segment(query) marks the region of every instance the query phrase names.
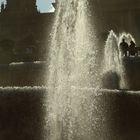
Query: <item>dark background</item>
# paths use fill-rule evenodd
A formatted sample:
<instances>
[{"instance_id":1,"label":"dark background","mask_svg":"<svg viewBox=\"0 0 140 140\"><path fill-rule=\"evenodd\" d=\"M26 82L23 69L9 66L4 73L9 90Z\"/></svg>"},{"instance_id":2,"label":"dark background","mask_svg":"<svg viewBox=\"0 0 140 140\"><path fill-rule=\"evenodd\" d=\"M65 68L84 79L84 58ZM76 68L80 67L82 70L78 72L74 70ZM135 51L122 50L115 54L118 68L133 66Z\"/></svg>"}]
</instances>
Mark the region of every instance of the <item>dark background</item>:
<instances>
[{"instance_id":1,"label":"dark background","mask_svg":"<svg viewBox=\"0 0 140 140\"><path fill-rule=\"evenodd\" d=\"M108 31L113 30L118 34L123 32L127 32L132 34L136 40L137 46L140 46L139 38L140 34L140 26L139 28L140 20L140 1L138 0L105 0L107 1L101 0L88 0L90 1L90 5L92 12L93 15L94 13L95 20L92 16L92 18L96 24L95 28L98 29L97 33L99 38L102 40L104 40L105 39L107 34L108 34Z\"/></svg>"}]
</instances>

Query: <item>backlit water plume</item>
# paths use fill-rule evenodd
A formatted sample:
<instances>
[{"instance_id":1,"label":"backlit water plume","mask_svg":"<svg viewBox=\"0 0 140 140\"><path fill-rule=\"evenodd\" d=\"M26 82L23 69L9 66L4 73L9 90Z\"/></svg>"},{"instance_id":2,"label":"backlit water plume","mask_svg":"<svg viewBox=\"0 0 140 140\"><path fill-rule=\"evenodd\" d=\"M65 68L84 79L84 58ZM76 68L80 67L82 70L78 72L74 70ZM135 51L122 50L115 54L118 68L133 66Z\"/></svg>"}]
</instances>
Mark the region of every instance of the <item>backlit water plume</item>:
<instances>
[{"instance_id":1,"label":"backlit water plume","mask_svg":"<svg viewBox=\"0 0 140 140\"><path fill-rule=\"evenodd\" d=\"M47 99L48 107L47 113L48 115L46 119L47 125L49 129L48 140L90 140L96 137L94 130L97 129L95 124L97 123L97 114L92 113L96 110L96 106L94 102L93 98L96 94L95 90L98 84L98 73L96 67L97 66L96 61L97 49L95 43L95 38L94 29L92 30L88 17L88 4L87 0L62 0L58 2L58 6L53 28L52 35L52 42L50 47L49 58L49 70L47 82L48 89L48 93Z\"/></svg>"}]
</instances>

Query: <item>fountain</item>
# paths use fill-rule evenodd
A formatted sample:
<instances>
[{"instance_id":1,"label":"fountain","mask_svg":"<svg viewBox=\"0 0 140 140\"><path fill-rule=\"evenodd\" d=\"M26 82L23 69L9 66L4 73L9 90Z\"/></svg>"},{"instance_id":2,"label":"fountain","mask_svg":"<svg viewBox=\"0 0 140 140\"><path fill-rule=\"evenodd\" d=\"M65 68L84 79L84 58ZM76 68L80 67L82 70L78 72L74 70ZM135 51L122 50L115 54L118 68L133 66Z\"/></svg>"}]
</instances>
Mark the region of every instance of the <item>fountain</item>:
<instances>
[{"instance_id":1,"label":"fountain","mask_svg":"<svg viewBox=\"0 0 140 140\"><path fill-rule=\"evenodd\" d=\"M121 42L123 38L124 38L129 45L130 45L130 41L136 42L135 41L135 40L133 36L129 33L126 33L124 32L120 34L119 37L119 44Z\"/></svg>"},{"instance_id":2,"label":"fountain","mask_svg":"<svg viewBox=\"0 0 140 140\"><path fill-rule=\"evenodd\" d=\"M121 89L127 88L127 82L125 72L123 65L123 61L121 56L120 53L118 41L120 44L120 38L125 37L124 33L119 39L116 34L111 30L106 41L104 52L103 73L103 84L105 87L106 88L118 88L116 89L123 88Z\"/></svg>"},{"instance_id":3,"label":"fountain","mask_svg":"<svg viewBox=\"0 0 140 140\"><path fill-rule=\"evenodd\" d=\"M54 23L52 34L52 41L49 54L49 70L47 82L48 90L47 97L47 116L46 121L49 134L47 136L49 140L90 140L97 137L95 136L98 135L94 132L95 128L97 131L97 124L99 120L98 112L94 114L96 107L94 100L95 93L98 82L98 76L96 60L97 51L95 43L95 37L94 30L92 30L88 17L88 4L87 0L72 0L68 1L62 0L58 2L58 7L57 12Z\"/></svg>"},{"instance_id":4,"label":"fountain","mask_svg":"<svg viewBox=\"0 0 140 140\"><path fill-rule=\"evenodd\" d=\"M104 66L103 70L104 72L112 70L113 71L118 71L120 70L119 65L120 67L119 51L118 44L118 38L115 33L111 30L109 34L105 44L104 55L104 64L103 68Z\"/></svg>"},{"instance_id":5,"label":"fountain","mask_svg":"<svg viewBox=\"0 0 140 140\"><path fill-rule=\"evenodd\" d=\"M102 70L103 68L102 85L103 88L107 88L112 89L110 88L116 89L114 88L118 89L119 88L120 74L119 76L120 66L119 52L118 43L118 39L115 33L111 30L109 33L108 37L106 41L104 51L103 67Z\"/></svg>"}]
</instances>

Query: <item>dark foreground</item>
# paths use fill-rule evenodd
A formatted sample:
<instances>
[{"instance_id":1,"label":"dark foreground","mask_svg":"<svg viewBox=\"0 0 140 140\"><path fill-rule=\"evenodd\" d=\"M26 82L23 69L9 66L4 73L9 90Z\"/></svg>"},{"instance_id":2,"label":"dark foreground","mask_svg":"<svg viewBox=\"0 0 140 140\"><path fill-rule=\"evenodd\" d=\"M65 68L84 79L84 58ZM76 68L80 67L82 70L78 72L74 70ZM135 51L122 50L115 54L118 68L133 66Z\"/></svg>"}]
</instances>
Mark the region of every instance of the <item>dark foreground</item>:
<instances>
[{"instance_id":1,"label":"dark foreground","mask_svg":"<svg viewBox=\"0 0 140 140\"><path fill-rule=\"evenodd\" d=\"M44 97L46 93L45 88L41 88L35 87L37 88L0 88L0 140L43 140L48 138L44 134L45 114ZM139 140L140 136L139 131L140 133L140 92L136 92L116 91L111 91L103 90L95 99L99 105L97 108L100 113L99 116L99 120L97 126L96 138L93 138L93 140L133 140Z\"/></svg>"},{"instance_id":2,"label":"dark foreground","mask_svg":"<svg viewBox=\"0 0 140 140\"><path fill-rule=\"evenodd\" d=\"M0 140L40 140L44 139L42 137L44 118L43 99L44 94L44 90L42 89L35 89L27 88L29 89L24 88L18 89L14 88L16 89L5 88L7 89L0 89Z\"/></svg>"}]
</instances>

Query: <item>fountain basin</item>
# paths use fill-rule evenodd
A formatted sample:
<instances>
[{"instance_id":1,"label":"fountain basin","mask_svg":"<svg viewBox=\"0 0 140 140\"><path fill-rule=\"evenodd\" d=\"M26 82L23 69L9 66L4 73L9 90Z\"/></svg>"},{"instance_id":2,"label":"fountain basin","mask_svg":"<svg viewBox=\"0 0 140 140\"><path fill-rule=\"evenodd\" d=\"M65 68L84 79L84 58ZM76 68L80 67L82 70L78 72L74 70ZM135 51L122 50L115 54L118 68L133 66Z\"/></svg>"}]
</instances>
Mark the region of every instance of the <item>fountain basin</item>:
<instances>
[{"instance_id":1,"label":"fountain basin","mask_svg":"<svg viewBox=\"0 0 140 140\"><path fill-rule=\"evenodd\" d=\"M6 87L4 88L0 88L0 139L3 140L25 140L23 139L30 140L38 140L47 139L45 127L45 117L46 117L45 113L46 107L44 98L47 94L47 89L44 87L14 87L16 88L10 87ZM125 139L130 140L134 139L136 140L140 139L139 133L140 129L140 91L130 91L108 90L99 90L97 96L93 100L97 102L98 104L96 112L96 116L98 116L98 120L95 127L96 129L94 140L98 140L102 139L107 140L123 140ZM93 90L93 93L95 90L91 89L87 90L87 94Z\"/></svg>"},{"instance_id":2,"label":"fountain basin","mask_svg":"<svg viewBox=\"0 0 140 140\"><path fill-rule=\"evenodd\" d=\"M39 62L19 63L4 64L0 64L0 86L40 86L45 85L44 76L46 72L46 62L41 62L41 61ZM140 57L126 57L122 59L125 67L125 70L127 74L127 78L129 85L129 89L134 90L139 90L140 88L140 73L139 75L140 69Z\"/></svg>"},{"instance_id":3,"label":"fountain basin","mask_svg":"<svg viewBox=\"0 0 140 140\"><path fill-rule=\"evenodd\" d=\"M44 76L46 72L46 62L42 61L38 61L36 62L15 62L8 64L0 64L0 86L40 86L44 85Z\"/></svg>"},{"instance_id":4,"label":"fountain basin","mask_svg":"<svg viewBox=\"0 0 140 140\"><path fill-rule=\"evenodd\" d=\"M140 88L140 73L139 75L140 71L140 57L125 57L123 58L123 62L125 69L126 75L130 91L131 90L139 90Z\"/></svg>"}]
</instances>

